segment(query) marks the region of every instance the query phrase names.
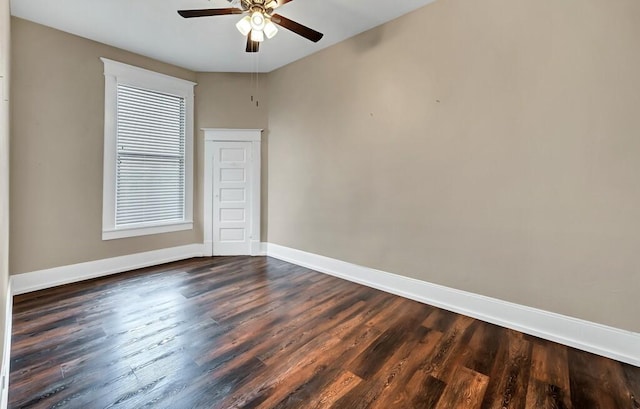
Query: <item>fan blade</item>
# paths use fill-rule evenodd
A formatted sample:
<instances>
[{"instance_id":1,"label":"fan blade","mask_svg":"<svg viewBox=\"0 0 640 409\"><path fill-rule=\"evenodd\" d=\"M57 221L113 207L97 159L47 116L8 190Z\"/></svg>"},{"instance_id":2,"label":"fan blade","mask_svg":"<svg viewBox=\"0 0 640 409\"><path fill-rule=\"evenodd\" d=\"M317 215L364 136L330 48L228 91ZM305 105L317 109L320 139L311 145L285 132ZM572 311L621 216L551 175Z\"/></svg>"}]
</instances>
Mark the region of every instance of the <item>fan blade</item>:
<instances>
[{"instance_id":1,"label":"fan blade","mask_svg":"<svg viewBox=\"0 0 640 409\"><path fill-rule=\"evenodd\" d=\"M178 14L185 18L201 17L222 15L239 14L245 13L244 11L236 8L223 8L219 9L210 9L188 10L179 10Z\"/></svg>"},{"instance_id":2,"label":"fan blade","mask_svg":"<svg viewBox=\"0 0 640 409\"><path fill-rule=\"evenodd\" d=\"M251 31L247 36L246 52L249 53L254 53L259 51L259 49L260 43L255 41L251 41Z\"/></svg>"},{"instance_id":3,"label":"fan blade","mask_svg":"<svg viewBox=\"0 0 640 409\"><path fill-rule=\"evenodd\" d=\"M318 42L323 36L323 34L289 19L277 14L275 14L270 17L272 22L281 26L313 42Z\"/></svg>"}]
</instances>

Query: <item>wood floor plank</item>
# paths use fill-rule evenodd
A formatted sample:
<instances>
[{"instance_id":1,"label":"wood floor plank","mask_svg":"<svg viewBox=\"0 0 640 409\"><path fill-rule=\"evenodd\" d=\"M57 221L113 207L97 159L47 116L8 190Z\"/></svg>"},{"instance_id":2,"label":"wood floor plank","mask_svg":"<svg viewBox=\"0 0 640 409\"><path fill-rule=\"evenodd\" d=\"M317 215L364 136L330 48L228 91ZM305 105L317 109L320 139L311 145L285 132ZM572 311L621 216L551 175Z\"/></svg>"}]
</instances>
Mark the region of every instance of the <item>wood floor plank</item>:
<instances>
[{"instance_id":1,"label":"wood floor plank","mask_svg":"<svg viewBox=\"0 0 640 409\"><path fill-rule=\"evenodd\" d=\"M539 343L541 342L533 343L531 373L527 395L527 407L545 407L562 409L571 407L569 370L568 366L567 347L557 344L549 342Z\"/></svg>"},{"instance_id":2,"label":"wood floor plank","mask_svg":"<svg viewBox=\"0 0 640 409\"><path fill-rule=\"evenodd\" d=\"M442 336L440 332L428 330L424 337L411 348L410 354L406 356L402 366L398 372L394 374L393 382L385 382L384 387L377 398L371 405L371 409L404 408L413 407L430 408L434 407L444 389L445 383L427 375L422 378L425 372L420 372L417 377L413 378L423 364L432 353Z\"/></svg>"},{"instance_id":3,"label":"wood floor plank","mask_svg":"<svg viewBox=\"0 0 640 409\"><path fill-rule=\"evenodd\" d=\"M213 257L186 260L16 296L14 300L9 395L9 408L120 408L131 409L332 408L338 409L451 408L621 408L640 409L640 369L359 285L268 257Z\"/></svg>"},{"instance_id":4,"label":"wood floor plank","mask_svg":"<svg viewBox=\"0 0 640 409\"><path fill-rule=\"evenodd\" d=\"M542 408L565 409L572 408L569 397L567 396L566 391L552 384L547 383L534 378L530 378L529 382L526 401L526 408Z\"/></svg>"},{"instance_id":5,"label":"wood floor plank","mask_svg":"<svg viewBox=\"0 0 640 409\"><path fill-rule=\"evenodd\" d=\"M622 369L624 373L629 393L629 400L633 409L640 409L640 372L637 367L633 367L627 364L622 364Z\"/></svg>"},{"instance_id":6,"label":"wood floor plank","mask_svg":"<svg viewBox=\"0 0 640 409\"><path fill-rule=\"evenodd\" d=\"M368 347L359 354L348 366L351 371L362 379L368 380L377 375L380 370L386 363L386 358L394 354L396 350L410 342L412 346L419 341L422 337L421 331L428 331L409 321L403 321L392 326L386 330Z\"/></svg>"},{"instance_id":7,"label":"wood floor plank","mask_svg":"<svg viewBox=\"0 0 640 409\"><path fill-rule=\"evenodd\" d=\"M237 407L262 407L265 401L273 405L280 401L285 396L292 386L296 387L308 379L320 368L327 363L330 358L329 350L340 343L340 339L324 335L319 335L289 354L283 356L278 360L269 365L269 371L263 372L248 382L246 391L232 395L223 401L218 407L222 408Z\"/></svg>"},{"instance_id":8,"label":"wood floor plank","mask_svg":"<svg viewBox=\"0 0 640 409\"><path fill-rule=\"evenodd\" d=\"M364 378L362 382L346 394L334 404L336 408L351 408L355 409L372 408L384 396L385 392L397 385L407 372L409 361L413 351L419 341L426 335L427 329L421 328L418 332L410 333L400 342L402 343L386 356L382 357L376 357L382 360L382 364L371 367L367 366L367 374L368 378ZM371 344L381 346L385 343L383 342ZM371 350L371 346L367 349Z\"/></svg>"},{"instance_id":9,"label":"wood floor plank","mask_svg":"<svg viewBox=\"0 0 640 409\"><path fill-rule=\"evenodd\" d=\"M443 333L447 331L457 318L457 314L441 309L434 309L423 322L422 325L428 328L436 330Z\"/></svg>"},{"instance_id":10,"label":"wood floor plank","mask_svg":"<svg viewBox=\"0 0 640 409\"><path fill-rule=\"evenodd\" d=\"M571 388L571 395L574 408L579 408L589 405L594 408L622 408L626 407L633 408L633 400L631 391L627 388L626 379L622 366L618 363L606 358L588 354L572 349L568 352Z\"/></svg>"},{"instance_id":11,"label":"wood floor plank","mask_svg":"<svg viewBox=\"0 0 640 409\"><path fill-rule=\"evenodd\" d=\"M468 344L462 353L462 358L460 363L464 366L470 369L483 374L489 376L497 356L500 344L500 335L503 331L503 329L494 325L482 322L476 322L476 327Z\"/></svg>"},{"instance_id":12,"label":"wood floor plank","mask_svg":"<svg viewBox=\"0 0 640 409\"><path fill-rule=\"evenodd\" d=\"M459 315L456 318L440 339L438 344L429 358L423 362L418 371L423 372L415 377L422 378L426 375L430 375L446 383L446 380L442 378L453 371L459 357L452 353L465 344L460 341L464 338L468 341L469 333L465 338L465 333L474 320L468 317Z\"/></svg>"},{"instance_id":13,"label":"wood floor plank","mask_svg":"<svg viewBox=\"0 0 640 409\"><path fill-rule=\"evenodd\" d=\"M484 409L513 409L526 407L526 397L531 369L531 357L532 345L523 334L510 330L506 330L503 339L503 353L498 356L496 363L496 371L491 374L492 382L489 384L481 407Z\"/></svg>"},{"instance_id":14,"label":"wood floor plank","mask_svg":"<svg viewBox=\"0 0 640 409\"><path fill-rule=\"evenodd\" d=\"M333 407L336 401L349 392L361 382L361 378L360 378L348 371L340 371L336 378L326 377L332 381L320 390L321 392L312 397L305 403L300 402L297 407L303 407L305 406L310 409L324 409Z\"/></svg>"},{"instance_id":15,"label":"wood floor plank","mask_svg":"<svg viewBox=\"0 0 640 409\"><path fill-rule=\"evenodd\" d=\"M459 366L444 390L442 396L439 400L436 409L476 409L480 408L488 382L489 378L484 375L461 366Z\"/></svg>"}]
</instances>

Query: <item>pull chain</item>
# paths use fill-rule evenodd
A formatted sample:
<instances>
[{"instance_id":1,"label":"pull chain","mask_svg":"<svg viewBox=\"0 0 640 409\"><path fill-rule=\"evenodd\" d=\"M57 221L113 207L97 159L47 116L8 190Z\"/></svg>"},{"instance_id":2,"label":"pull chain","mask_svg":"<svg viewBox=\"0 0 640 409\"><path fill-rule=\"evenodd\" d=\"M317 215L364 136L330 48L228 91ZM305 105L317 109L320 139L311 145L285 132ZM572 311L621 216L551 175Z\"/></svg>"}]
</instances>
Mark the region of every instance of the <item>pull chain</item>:
<instances>
[{"instance_id":1,"label":"pull chain","mask_svg":"<svg viewBox=\"0 0 640 409\"><path fill-rule=\"evenodd\" d=\"M259 101L257 96L259 87L259 57L257 53L254 56L254 69L251 73L250 87L252 88L252 93L250 98L251 102L255 102L257 108L259 105ZM255 75L255 81L254 78L254 73ZM256 95L254 99L254 94Z\"/></svg>"}]
</instances>

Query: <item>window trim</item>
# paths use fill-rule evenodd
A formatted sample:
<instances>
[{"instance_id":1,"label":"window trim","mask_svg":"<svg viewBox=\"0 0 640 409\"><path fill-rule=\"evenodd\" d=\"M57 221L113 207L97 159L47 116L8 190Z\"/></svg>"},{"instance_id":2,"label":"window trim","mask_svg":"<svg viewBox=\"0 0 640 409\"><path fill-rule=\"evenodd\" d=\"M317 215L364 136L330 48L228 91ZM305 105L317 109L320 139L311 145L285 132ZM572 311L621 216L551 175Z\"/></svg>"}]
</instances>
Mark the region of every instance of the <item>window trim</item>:
<instances>
[{"instance_id":1,"label":"window trim","mask_svg":"<svg viewBox=\"0 0 640 409\"><path fill-rule=\"evenodd\" d=\"M105 87L104 146L103 167L103 191L102 240L107 240L187 230L193 229L193 189L194 147L193 143L194 135L194 87L196 83L100 57L104 65ZM185 98L186 122L185 133L185 217L183 221L177 222L143 223L117 228L115 222L116 185L117 97L117 87L119 83L179 96Z\"/></svg>"}]
</instances>

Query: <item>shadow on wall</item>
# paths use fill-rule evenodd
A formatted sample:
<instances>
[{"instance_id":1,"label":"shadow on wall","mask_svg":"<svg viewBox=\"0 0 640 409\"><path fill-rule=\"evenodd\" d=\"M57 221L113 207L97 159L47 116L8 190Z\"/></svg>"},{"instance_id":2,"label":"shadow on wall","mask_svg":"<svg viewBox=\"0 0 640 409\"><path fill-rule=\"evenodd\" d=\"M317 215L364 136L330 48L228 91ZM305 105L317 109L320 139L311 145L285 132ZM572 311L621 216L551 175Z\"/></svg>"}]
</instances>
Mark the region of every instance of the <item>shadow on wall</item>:
<instances>
[{"instance_id":1,"label":"shadow on wall","mask_svg":"<svg viewBox=\"0 0 640 409\"><path fill-rule=\"evenodd\" d=\"M363 33L355 37L352 41L348 42L351 49L357 53L363 54L373 49L377 48L382 41L385 36L386 27L382 26L377 28L374 30L370 30Z\"/></svg>"}]
</instances>

